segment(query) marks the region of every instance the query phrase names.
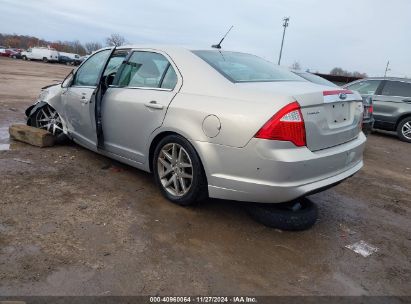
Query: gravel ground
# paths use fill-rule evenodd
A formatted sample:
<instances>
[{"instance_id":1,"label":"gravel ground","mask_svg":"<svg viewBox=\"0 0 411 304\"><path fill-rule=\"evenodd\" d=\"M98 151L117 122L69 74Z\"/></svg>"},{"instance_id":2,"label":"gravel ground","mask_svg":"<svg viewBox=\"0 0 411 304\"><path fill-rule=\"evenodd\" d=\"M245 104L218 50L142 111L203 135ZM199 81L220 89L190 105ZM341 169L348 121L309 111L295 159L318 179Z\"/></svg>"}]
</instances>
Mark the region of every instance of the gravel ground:
<instances>
[{"instance_id":1,"label":"gravel ground","mask_svg":"<svg viewBox=\"0 0 411 304\"><path fill-rule=\"evenodd\" d=\"M365 166L357 175L334 188L311 197L318 205L320 214L318 223L311 230L293 233L267 228L251 220L240 203L211 199L194 208L182 208L166 201L156 188L151 175L121 164L72 144L41 149L9 140L7 128L12 122L25 122L24 110L37 96L41 87L63 78L71 69L65 66L0 58L0 233L0 295L7 295L214 295L410 295L411 267L411 223L410 219L411 169L411 145L399 141L394 135L379 133L370 134L365 153ZM361 240L377 247L378 251L366 258L344 247Z\"/></svg>"}]
</instances>

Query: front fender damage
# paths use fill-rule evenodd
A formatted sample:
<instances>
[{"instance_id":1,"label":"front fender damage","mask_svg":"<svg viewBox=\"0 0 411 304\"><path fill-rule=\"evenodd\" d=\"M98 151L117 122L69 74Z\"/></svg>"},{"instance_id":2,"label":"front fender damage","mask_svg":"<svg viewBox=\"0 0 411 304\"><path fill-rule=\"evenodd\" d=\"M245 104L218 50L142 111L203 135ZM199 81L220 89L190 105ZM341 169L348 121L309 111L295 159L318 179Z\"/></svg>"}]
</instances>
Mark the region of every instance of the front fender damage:
<instances>
[{"instance_id":1,"label":"front fender damage","mask_svg":"<svg viewBox=\"0 0 411 304\"><path fill-rule=\"evenodd\" d=\"M34 122L34 116L37 111L43 107L47 105L52 106L47 103L48 102L42 101L40 101L28 107L25 111L26 117L27 115L27 120L26 125L36 127L35 123ZM63 132L60 134L55 136L55 143L60 144L67 142L70 138L66 132L66 128L64 126L63 128ZM65 125L63 121L63 126Z\"/></svg>"},{"instance_id":2,"label":"front fender damage","mask_svg":"<svg viewBox=\"0 0 411 304\"><path fill-rule=\"evenodd\" d=\"M30 106L25 110L25 114L27 117L27 125L32 126L32 117L36 112L39 109L47 105L47 103L43 101L40 101Z\"/></svg>"}]
</instances>

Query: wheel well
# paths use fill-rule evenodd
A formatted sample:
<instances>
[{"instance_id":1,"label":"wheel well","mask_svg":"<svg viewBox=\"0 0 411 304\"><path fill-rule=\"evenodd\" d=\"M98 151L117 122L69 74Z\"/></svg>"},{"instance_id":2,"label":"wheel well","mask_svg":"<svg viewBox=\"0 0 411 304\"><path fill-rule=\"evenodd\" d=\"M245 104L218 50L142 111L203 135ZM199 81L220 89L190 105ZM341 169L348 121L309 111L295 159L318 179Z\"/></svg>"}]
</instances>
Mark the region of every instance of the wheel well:
<instances>
[{"instance_id":1,"label":"wheel well","mask_svg":"<svg viewBox=\"0 0 411 304\"><path fill-rule=\"evenodd\" d=\"M153 172L153 162L154 152L157 145L163 138L169 135L177 135L182 137L185 138L185 137L175 132L170 131L167 131L160 133L152 140L149 150L149 166L150 172ZM204 173L204 175L207 183L207 177L202 160L195 148L193 147L195 152L196 152L198 157L200 161L200 164Z\"/></svg>"},{"instance_id":2,"label":"wheel well","mask_svg":"<svg viewBox=\"0 0 411 304\"><path fill-rule=\"evenodd\" d=\"M153 170L153 163L152 165L154 155L154 151L158 143L165 137L169 135L179 135L179 134L174 132L168 131L160 133L152 140L149 150L149 168L151 173Z\"/></svg>"},{"instance_id":3,"label":"wheel well","mask_svg":"<svg viewBox=\"0 0 411 304\"><path fill-rule=\"evenodd\" d=\"M395 125L395 130L397 130L399 123L404 119L408 117L411 117L411 113L406 113L399 117Z\"/></svg>"}]
</instances>

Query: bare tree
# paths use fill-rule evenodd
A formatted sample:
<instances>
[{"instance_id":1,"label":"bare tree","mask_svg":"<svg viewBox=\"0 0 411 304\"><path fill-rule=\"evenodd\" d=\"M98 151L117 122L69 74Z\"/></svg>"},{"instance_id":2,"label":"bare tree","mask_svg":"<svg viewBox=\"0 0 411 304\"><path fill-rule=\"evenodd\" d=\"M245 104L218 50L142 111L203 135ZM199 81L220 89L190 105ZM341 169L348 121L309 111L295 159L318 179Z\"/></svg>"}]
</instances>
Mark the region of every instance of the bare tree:
<instances>
[{"instance_id":1,"label":"bare tree","mask_svg":"<svg viewBox=\"0 0 411 304\"><path fill-rule=\"evenodd\" d=\"M119 34L115 33L114 33L109 36L111 37L107 37L106 40L106 44L109 46L120 46L124 44L125 44L126 41L124 37Z\"/></svg>"},{"instance_id":2,"label":"bare tree","mask_svg":"<svg viewBox=\"0 0 411 304\"><path fill-rule=\"evenodd\" d=\"M330 72L331 75L342 76L355 77L362 78L367 77L367 74L365 73L361 73L357 71L351 72L350 72L338 67L334 67Z\"/></svg>"},{"instance_id":3,"label":"bare tree","mask_svg":"<svg viewBox=\"0 0 411 304\"><path fill-rule=\"evenodd\" d=\"M366 73L362 73L357 71L355 71L351 73L352 75L352 76L356 77L363 78L367 77L367 74Z\"/></svg>"},{"instance_id":4,"label":"bare tree","mask_svg":"<svg viewBox=\"0 0 411 304\"><path fill-rule=\"evenodd\" d=\"M299 62L298 61L294 61L294 62L290 67L290 69L297 70L301 70L301 66Z\"/></svg>"},{"instance_id":5,"label":"bare tree","mask_svg":"<svg viewBox=\"0 0 411 304\"><path fill-rule=\"evenodd\" d=\"M89 42L85 43L85 48L87 53L90 54L97 50L101 49L102 48L102 44L98 42Z\"/></svg>"},{"instance_id":6,"label":"bare tree","mask_svg":"<svg viewBox=\"0 0 411 304\"><path fill-rule=\"evenodd\" d=\"M72 48L72 52L77 53L75 54L83 55L87 52L86 51L84 47L79 40L75 40L75 41L68 42L64 42L67 44Z\"/></svg>"},{"instance_id":7,"label":"bare tree","mask_svg":"<svg viewBox=\"0 0 411 304\"><path fill-rule=\"evenodd\" d=\"M347 74L348 72L339 67L334 67L336 68L333 68L330 72L331 75L342 76L348 76Z\"/></svg>"}]
</instances>

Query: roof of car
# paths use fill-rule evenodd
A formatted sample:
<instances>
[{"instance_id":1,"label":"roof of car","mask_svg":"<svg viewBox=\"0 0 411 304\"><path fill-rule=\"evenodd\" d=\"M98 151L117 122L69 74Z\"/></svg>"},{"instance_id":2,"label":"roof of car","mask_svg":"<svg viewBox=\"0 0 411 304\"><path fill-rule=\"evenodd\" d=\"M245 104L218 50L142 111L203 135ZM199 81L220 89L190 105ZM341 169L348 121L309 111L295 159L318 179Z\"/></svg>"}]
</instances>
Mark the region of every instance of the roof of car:
<instances>
[{"instance_id":1,"label":"roof of car","mask_svg":"<svg viewBox=\"0 0 411 304\"><path fill-rule=\"evenodd\" d=\"M230 50L207 48L191 48L182 46L174 45L146 45L132 44L130 45L123 45L116 48L119 49L148 49L159 50L163 51L167 53L178 53L183 54L188 52L197 51L222 52L229 52L247 54L251 54L249 53L232 50Z\"/></svg>"},{"instance_id":2,"label":"roof of car","mask_svg":"<svg viewBox=\"0 0 411 304\"><path fill-rule=\"evenodd\" d=\"M368 78L359 79L362 80L393 80L402 81L411 82L411 79L409 78L393 77L366 77Z\"/></svg>"},{"instance_id":3,"label":"roof of car","mask_svg":"<svg viewBox=\"0 0 411 304\"><path fill-rule=\"evenodd\" d=\"M154 45L136 44L132 44L130 45L123 45L116 48L119 49L154 49L166 51L168 50L171 51L178 51L185 52L190 50L181 46L169 45Z\"/></svg>"}]
</instances>

